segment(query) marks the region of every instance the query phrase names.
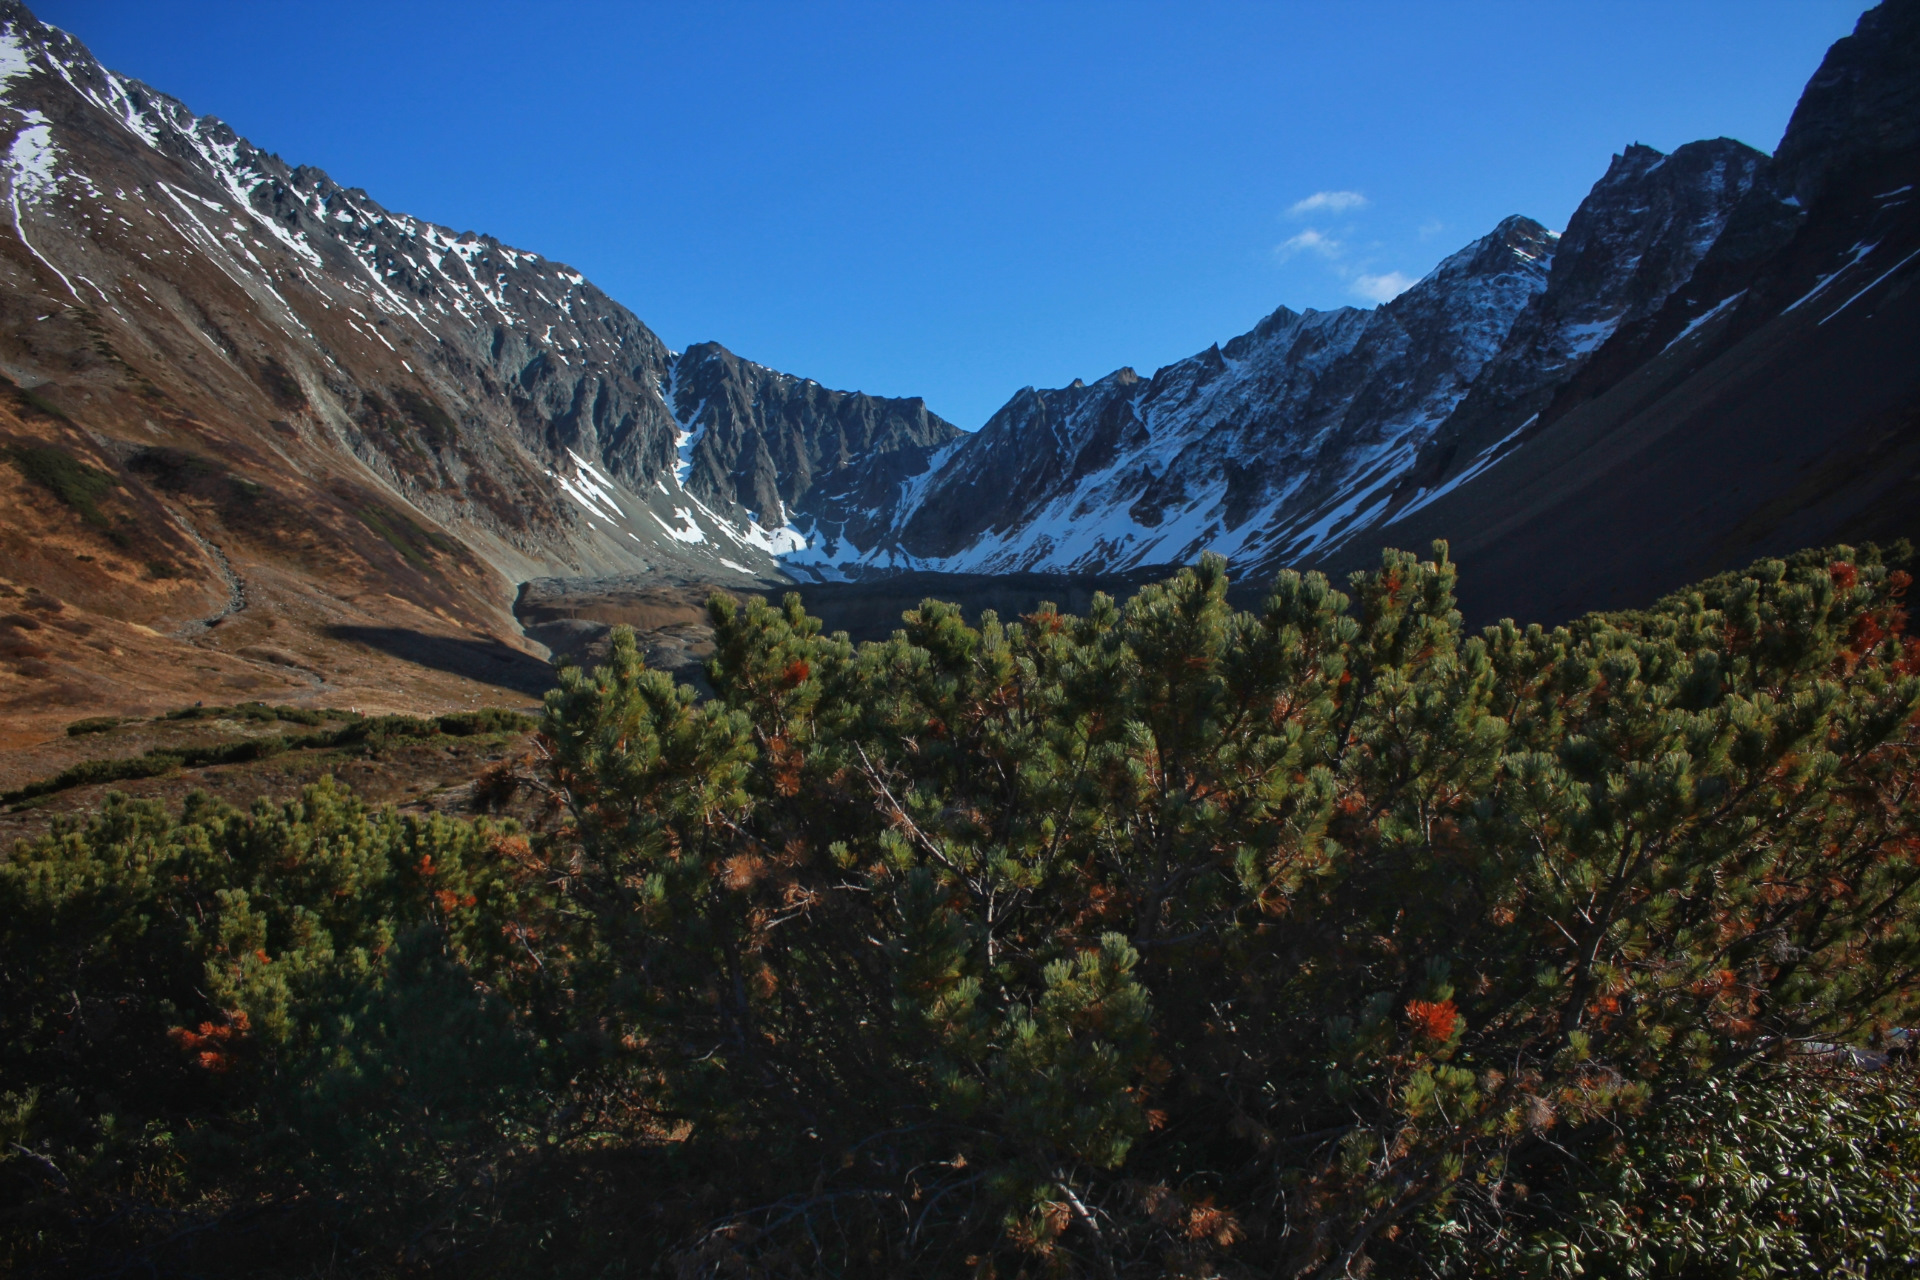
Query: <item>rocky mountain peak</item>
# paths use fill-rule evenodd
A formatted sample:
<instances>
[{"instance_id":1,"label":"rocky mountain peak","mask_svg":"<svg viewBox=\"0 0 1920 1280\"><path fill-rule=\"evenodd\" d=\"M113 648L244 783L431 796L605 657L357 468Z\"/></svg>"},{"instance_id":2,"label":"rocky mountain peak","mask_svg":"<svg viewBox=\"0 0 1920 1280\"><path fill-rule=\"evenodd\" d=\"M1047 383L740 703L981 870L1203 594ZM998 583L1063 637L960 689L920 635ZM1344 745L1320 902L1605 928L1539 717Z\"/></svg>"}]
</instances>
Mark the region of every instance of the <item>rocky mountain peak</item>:
<instances>
[{"instance_id":1,"label":"rocky mountain peak","mask_svg":"<svg viewBox=\"0 0 1920 1280\"><path fill-rule=\"evenodd\" d=\"M1553 257L1560 234L1550 230L1536 220L1523 215L1511 215L1497 224L1493 231L1444 261L1431 275L1436 276L1459 274L1490 274L1512 269L1515 258L1528 263L1542 263Z\"/></svg>"},{"instance_id":2,"label":"rocky mountain peak","mask_svg":"<svg viewBox=\"0 0 1920 1280\"><path fill-rule=\"evenodd\" d=\"M79 43L12 3L0 9L0 168L19 212L12 248L0 246L0 277L39 314L69 318L0 353L7 377L92 399L86 426L129 458L153 446L205 466L243 465L249 478L300 511L314 546L374 539L372 547L329 554L345 573L366 558L383 563L399 528L467 550L506 581L472 587L495 614L526 576L665 572L720 581L780 576L777 557L805 545L787 522L798 514L878 505L957 430L915 401L837 393L706 346L676 358L648 327L571 267L473 230L456 230L395 211L314 166L292 165L166 94L105 69ZM433 561L412 547L372 575L429 573ZM77 324L67 350L51 340ZM225 534L193 534L218 550Z\"/></svg>"},{"instance_id":3,"label":"rocky mountain peak","mask_svg":"<svg viewBox=\"0 0 1920 1280\"><path fill-rule=\"evenodd\" d=\"M668 387L680 433L682 483L717 512L737 510L762 527L775 530L794 522L810 531L831 528L836 536L859 536L889 502L894 488L906 477L924 470L929 454L961 436L958 428L930 411L921 397L889 398L833 390L738 357L716 342L691 346L673 361Z\"/></svg>"},{"instance_id":4,"label":"rocky mountain peak","mask_svg":"<svg viewBox=\"0 0 1920 1280\"><path fill-rule=\"evenodd\" d=\"M1140 378L1130 369L1053 390L1022 389L980 432L953 445L930 475L905 492L901 514L878 544L854 548L854 563L978 571L1116 569L1186 559L1206 548L1259 557L1318 546L1355 527L1352 490L1376 491L1405 463L1466 390L1520 311L1544 285L1556 237L1535 220L1515 216L1445 260L1420 283L1379 308L1300 312L1278 307L1249 332Z\"/></svg>"},{"instance_id":5,"label":"rocky mountain peak","mask_svg":"<svg viewBox=\"0 0 1920 1280\"><path fill-rule=\"evenodd\" d=\"M1488 466L1551 418L1556 397L1617 333L1635 328L1660 311L1669 296L1690 278L1741 203L1768 171L1768 157L1752 148L1725 138L1686 144L1670 155L1636 142L1614 157L1557 239L1542 290L1531 299L1447 422L1433 433L1388 511L1419 508L1462 476Z\"/></svg>"},{"instance_id":6,"label":"rocky mountain peak","mask_svg":"<svg viewBox=\"0 0 1920 1280\"><path fill-rule=\"evenodd\" d=\"M1808 207L1820 196L1830 173L1884 156L1920 152L1920 4L1912 0L1887 0L1863 13L1853 33L1833 44L1803 92L1775 154L1776 182L1780 193Z\"/></svg>"},{"instance_id":7,"label":"rocky mountain peak","mask_svg":"<svg viewBox=\"0 0 1920 1280\"><path fill-rule=\"evenodd\" d=\"M1667 159L1666 154L1644 143L1634 142L1612 157L1607 171L1595 185L1596 189L1636 180L1660 165Z\"/></svg>"},{"instance_id":8,"label":"rocky mountain peak","mask_svg":"<svg viewBox=\"0 0 1920 1280\"><path fill-rule=\"evenodd\" d=\"M1736 141L1725 138L1686 144L1669 156L1638 143L1617 157L1568 222L1542 309L1568 314L1579 310L1595 321L1610 311L1620 315L1656 304L1688 275L1717 238L1733 208L1768 168L1765 154Z\"/></svg>"},{"instance_id":9,"label":"rocky mountain peak","mask_svg":"<svg viewBox=\"0 0 1920 1280\"><path fill-rule=\"evenodd\" d=\"M1395 317L1427 316L1430 322L1451 326L1470 313L1500 317L1492 321L1504 331L1512 317L1503 313L1507 301L1518 303L1533 293L1540 288L1557 249L1558 235L1530 217L1516 215L1505 218L1491 231L1442 260L1416 284L1371 312L1355 311L1354 315L1376 317L1365 324ZM1286 331L1287 323L1273 324L1280 312L1261 325L1271 333ZM1305 312L1300 321L1321 315L1339 315L1354 309L1343 308L1339 313Z\"/></svg>"}]
</instances>

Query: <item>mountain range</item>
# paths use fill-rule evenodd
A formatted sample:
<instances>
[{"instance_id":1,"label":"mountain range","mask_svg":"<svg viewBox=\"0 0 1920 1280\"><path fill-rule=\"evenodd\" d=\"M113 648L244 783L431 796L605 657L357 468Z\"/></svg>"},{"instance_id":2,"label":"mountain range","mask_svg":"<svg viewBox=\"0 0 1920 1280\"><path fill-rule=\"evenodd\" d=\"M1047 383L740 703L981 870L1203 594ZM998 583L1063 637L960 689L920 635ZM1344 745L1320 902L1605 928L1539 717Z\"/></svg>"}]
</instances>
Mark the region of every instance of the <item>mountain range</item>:
<instances>
[{"instance_id":1,"label":"mountain range","mask_svg":"<svg viewBox=\"0 0 1920 1280\"><path fill-rule=\"evenodd\" d=\"M1886 0L1826 54L1772 156L1730 138L1622 151L1560 232L1511 216L1378 308L1272 312L1250 331L1146 376L1127 367L1059 389L1021 388L980 430L962 431L921 402L832 390L703 342L678 353L576 270L487 236L418 220L251 144L221 122L101 66L80 43L9 0L0 4L0 123L9 225L0 240L0 505L0 708L22 741L81 711L158 706L193 692L416 708L542 688L550 650L578 650L615 621L637 622L678 662L697 658L703 593L812 584L809 600L893 599L907 591L1068 596L1222 552L1247 585L1286 565L1340 570L1445 536L1465 568L1468 618L1559 621L1589 609L1632 606L1699 575L1814 542L1920 535L1920 202L1920 0Z\"/></svg>"}]
</instances>

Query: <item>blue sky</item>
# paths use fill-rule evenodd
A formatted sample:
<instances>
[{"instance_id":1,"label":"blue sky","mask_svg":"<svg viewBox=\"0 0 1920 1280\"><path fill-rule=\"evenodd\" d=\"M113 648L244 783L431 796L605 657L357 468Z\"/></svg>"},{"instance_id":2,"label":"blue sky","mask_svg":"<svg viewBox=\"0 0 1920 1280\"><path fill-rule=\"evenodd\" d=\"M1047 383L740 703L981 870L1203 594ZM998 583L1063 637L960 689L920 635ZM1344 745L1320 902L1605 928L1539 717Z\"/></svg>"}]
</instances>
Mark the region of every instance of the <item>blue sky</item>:
<instances>
[{"instance_id":1,"label":"blue sky","mask_svg":"<svg viewBox=\"0 0 1920 1280\"><path fill-rule=\"evenodd\" d=\"M834 387L925 397L935 411L973 429L1022 385L1053 386L1132 364L1144 373L1243 331L1275 307L1369 306L1513 212L1560 227L1617 150L1637 140L1662 149L1725 134L1770 151L1826 45L1851 30L1863 0L1336 3L529 3L327 0L40 0L34 11L79 36L112 68L150 82L292 162L316 165L392 207L574 264L678 348L702 339Z\"/></svg>"}]
</instances>

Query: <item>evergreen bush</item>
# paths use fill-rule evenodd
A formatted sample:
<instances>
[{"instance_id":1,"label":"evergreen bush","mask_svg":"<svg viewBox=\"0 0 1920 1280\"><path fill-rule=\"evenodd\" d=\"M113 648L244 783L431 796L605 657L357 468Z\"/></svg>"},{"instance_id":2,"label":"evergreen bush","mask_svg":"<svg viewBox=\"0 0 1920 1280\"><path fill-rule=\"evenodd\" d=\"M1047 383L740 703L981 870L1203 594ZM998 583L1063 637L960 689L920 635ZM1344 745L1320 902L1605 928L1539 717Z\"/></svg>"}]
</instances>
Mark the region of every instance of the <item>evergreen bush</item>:
<instances>
[{"instance_id":1,"label":"evergreen bush","mask_svg":"<svg viewBox=\"0 0 1920 1280\"><path fill-rule=\"evenodd\" d=\"M244 815L198 799L177 818L128 801L17 851L0 871L6 1158L16 1211L0 1228L11 1264L308 1273L320 1239L342 1273L742 1276L1877 1276L1909 1273L1920 1256L1920 1090L1904 1054L1920 970L1920 847L1915 764L1920 646L1904 635L1906 578L1869 547L1762 561L1632 613L1464 634L1444 544L1429 561L1393 551L1342 594L1318 574L1282 574L1261 611L1230 610L1223 564L1211 559L1126 602L967 625L955 607L928 600L886 642L855 646L786 603L715 601L711 700L645 666L624 629L600 669L568 668L547 700L539 832L374 814L329 785Z\"/></svg>"}]
</instances>

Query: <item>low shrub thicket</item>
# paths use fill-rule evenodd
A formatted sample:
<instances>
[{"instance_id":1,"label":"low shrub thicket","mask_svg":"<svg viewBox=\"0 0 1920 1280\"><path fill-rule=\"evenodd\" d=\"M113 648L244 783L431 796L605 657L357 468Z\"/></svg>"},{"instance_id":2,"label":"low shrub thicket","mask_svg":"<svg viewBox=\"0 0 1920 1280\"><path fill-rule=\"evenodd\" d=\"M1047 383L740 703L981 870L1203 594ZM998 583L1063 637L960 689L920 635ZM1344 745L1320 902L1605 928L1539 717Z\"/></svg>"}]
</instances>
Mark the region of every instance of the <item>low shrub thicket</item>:
<instances>
[{"instance_id":1,"label":"low shrub thicket","mask_svg":"<svg viewBox=\"0 0 1920 1280\"><path fill-rule=\"evenodd\" d=\"M1283 574L1261 612L1234 613L1214 560L1119 605L966 626L955 608L927 601L889 642L853 647L801 611L715 598L711 701L645 667L622 631L603 669L565 671L543 726L551 820L539 833L372 813L329 785L244 815L198 799L176 818L129 801L17 851L0 871L7 1263L226 1273L476 1274L851 1275L1879 1276L1906 1273L1920 1256L1920 1090L1902 1057L1920 970L1920 834L1914 787L1920 648L1904 636L1906 578L1869 549L1832 548L1718 577L1643 612L1463 635L1443 546L1431 562L1394 552L1343 595L1318 575Z\"/></svg>"},{"instance_id":2,"label":"low shrub thicket","mask_svg":"<svg viewBox=\"0 0 1920 1280\"><path fill-rule=\"evenodd\" d=\"M398 716L363 717L351 712L268 706L253 702L235 707L193 707L167 714L167 720L240 719L262 722L282 721L313 726L344 720L339 727L308 734L265 735L233 741L163 748L128 757L83 761L49 777L0 794L0 806L20 803L76 787L107 782L163 776L176 770L260 760L291 750L319 750L358 746L374 752L400 741L445 735L462 737L530 731L536 723L532 717L496 707L429 718ZM79 722L68 726L69 735L103 732L123 722L109 718Z\"/></svg>"}]
</instances>

